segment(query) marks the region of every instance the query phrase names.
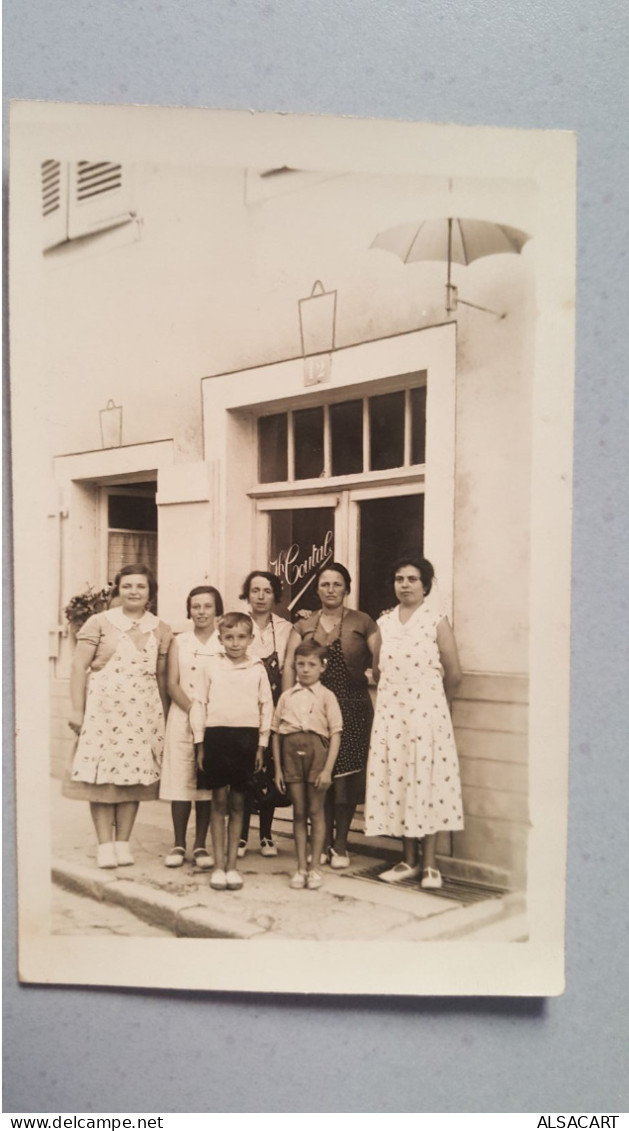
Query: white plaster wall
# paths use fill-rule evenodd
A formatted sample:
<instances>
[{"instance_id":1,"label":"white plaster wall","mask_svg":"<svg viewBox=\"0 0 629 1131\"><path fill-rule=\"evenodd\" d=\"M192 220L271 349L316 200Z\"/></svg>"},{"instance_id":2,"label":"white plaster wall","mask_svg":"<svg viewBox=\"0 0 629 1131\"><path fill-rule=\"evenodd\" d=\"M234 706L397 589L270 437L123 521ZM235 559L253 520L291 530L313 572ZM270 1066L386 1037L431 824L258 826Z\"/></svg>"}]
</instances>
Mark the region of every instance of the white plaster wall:
<instances>
[{"instance_id":1,"label":"white plaster wall","mask_svg":"<svg viewBox=\"0 0 629 1131\"><path fill-rule=\"evenodd\" d=\"M315 278L338 291L336 345L342 346L444 322L446 263L405 264L389 253L368 248L377 232L409 219L448 214L486 217L534 232L534 200L528 184L380 176L334 175L291 182L290 175L274 182L266 199L245 204L245 174L243 169L211 170L143 164L134 169L136 206L141 220L139 239L103 238L40 263L42 353L46 360L46 391L51 453L100 448L99 411L110 398L123 406L123 444L173 437L175 463L203 459L201 377L300 355L298 300L309 295ZM530 466L530 355L533 325L531 244L518 256L496 256L452 269L461 297L506 313L505 320L460 306L458 313L456 512L454 614L464 667L474 671L527 671L527 561ZM169 546L168 586L179 585ZM175 545L186 530L179 523ZM237 521L250 523L244 510ZM194 555L202 562L205 545Z\"/></svg>"}]
</instances>

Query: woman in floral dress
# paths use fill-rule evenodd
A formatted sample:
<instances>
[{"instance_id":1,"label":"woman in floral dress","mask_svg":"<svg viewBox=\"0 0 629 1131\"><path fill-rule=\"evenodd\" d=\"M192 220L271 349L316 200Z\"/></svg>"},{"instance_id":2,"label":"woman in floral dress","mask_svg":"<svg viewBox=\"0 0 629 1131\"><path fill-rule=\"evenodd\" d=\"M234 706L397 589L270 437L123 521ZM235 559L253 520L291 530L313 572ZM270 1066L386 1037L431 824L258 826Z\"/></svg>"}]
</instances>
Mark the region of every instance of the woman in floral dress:
<instances>
[{"instance_id":1,"label":"woman in floral dress","mask_svg":"<svg viewBox=\"0 0 629 1131\"><path fill-rule=\"evenodd\" d=\"M64 784L64 795L89 802L98 843L97 866L107 868L135 863L128 844L140 801L157 799L162 758L166 704L166 659L172 636L171 629L147 609L158 589L150 569L142 564L126 565L116 577L114 593L120 604L88 619L78 633L70 683L72 707L69 724L78 737L69 777Z\"/></svg>"},{"instance_id":2,"label":"woman in floral dress","mask_svg":"<svg viewBox=\"0 0 629 1131\"><path fill-rule=\"evenodd\" d=\"M436 833L441 830L451 831L463 828L460 776L449 706L462 676L453 632L447 618L435 602L428 600L434 575L433 565L425 559L411 555L397 561L394 571L394 588L400 605L378 619L378 633L374 653L374 676L378 681L378 693L368 761L365 830L366 836L387 835L403 839L403 860L379 876L384 882L393 883L421 875L421 887L436 890L443 882L435 863ZM422 861L419 865L419 841L423 841Z\"/></svg>"}]
</instances>

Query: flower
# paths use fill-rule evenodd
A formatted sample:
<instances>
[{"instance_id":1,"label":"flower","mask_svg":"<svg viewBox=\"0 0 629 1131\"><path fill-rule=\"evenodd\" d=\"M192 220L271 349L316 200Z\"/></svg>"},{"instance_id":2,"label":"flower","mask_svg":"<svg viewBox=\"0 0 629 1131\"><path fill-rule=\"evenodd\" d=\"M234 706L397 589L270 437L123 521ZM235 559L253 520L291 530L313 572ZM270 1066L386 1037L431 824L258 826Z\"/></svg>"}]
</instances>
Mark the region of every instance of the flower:
<instances>
[{"instance_id":1,"label":"flower","mask_svg":"<svg viewBox=\"0 0 629 1131\"><path fill-rule=\"evenodd\" d=\"M81 627L90 616L108 607L111 599L113 588L110 584L97 591L89 582L85 591L72 597L64 610L65 617L73 628L77 629Z\"/></svg>"}]
</instances>

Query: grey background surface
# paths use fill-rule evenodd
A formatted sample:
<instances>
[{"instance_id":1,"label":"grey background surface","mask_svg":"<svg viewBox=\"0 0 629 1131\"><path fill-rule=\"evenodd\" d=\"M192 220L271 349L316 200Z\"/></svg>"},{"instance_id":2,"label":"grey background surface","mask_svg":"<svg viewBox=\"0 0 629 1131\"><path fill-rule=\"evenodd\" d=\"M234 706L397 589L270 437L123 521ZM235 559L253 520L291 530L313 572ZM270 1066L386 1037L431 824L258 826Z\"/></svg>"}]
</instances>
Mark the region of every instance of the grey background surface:
<instances>
[{"instance_id":1,"label":"grey background surface","mask_svg":"<svg viewBox=\"0 0 629 1131\"><path fill-rule=\"evenodd\" d=\"M6 756L5 821L5 1112L408 1112L627 1111L628 924L626 890L628 778L627 609L627 479L628 227L627 69L629 16L625 0L521 0L439 0L155 0L5 0L5 98L222 107L574 130L579 134L579 237L574 516L572 738L566 995L549 1001L308 999L18 986L15 981L12 780L10 753Z\"/></svg>"}]
</instances>

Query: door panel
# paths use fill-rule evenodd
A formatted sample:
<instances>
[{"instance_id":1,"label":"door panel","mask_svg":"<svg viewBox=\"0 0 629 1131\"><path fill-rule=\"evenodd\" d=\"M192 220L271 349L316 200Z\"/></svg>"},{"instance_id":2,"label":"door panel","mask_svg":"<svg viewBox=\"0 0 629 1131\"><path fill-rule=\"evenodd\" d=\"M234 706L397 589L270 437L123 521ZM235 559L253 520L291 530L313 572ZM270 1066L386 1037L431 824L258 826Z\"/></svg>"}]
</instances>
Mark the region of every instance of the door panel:
<instances>
[{"instance_id":1,"label":"door panel","mask_svg":"<svg viewBox=\"0 0 629 1131\"><path fill-rule=\"evenodd\" d=\"M293 620L299 610L313 610L320 607L313 588L317 570L326 562L334 559L335 506L298 507L270 510L270 542L269 569L280 577L283 583L282 601L277 611Z\"/></svg>"},{"instance_id":2,"label":"door panel","mask_svg":"<svg viewBox=\"0 0 629 1131\"><path fill-rule=\"evenodd\" d=\"M358 607L376 619L386 609L395 604L393 588L390 578L393 563L404 552L412 550L423 553L424 501L423 493L390 497L365 499L357 501L359 509L359 590Z\"/></svg>"}]
</instances>

